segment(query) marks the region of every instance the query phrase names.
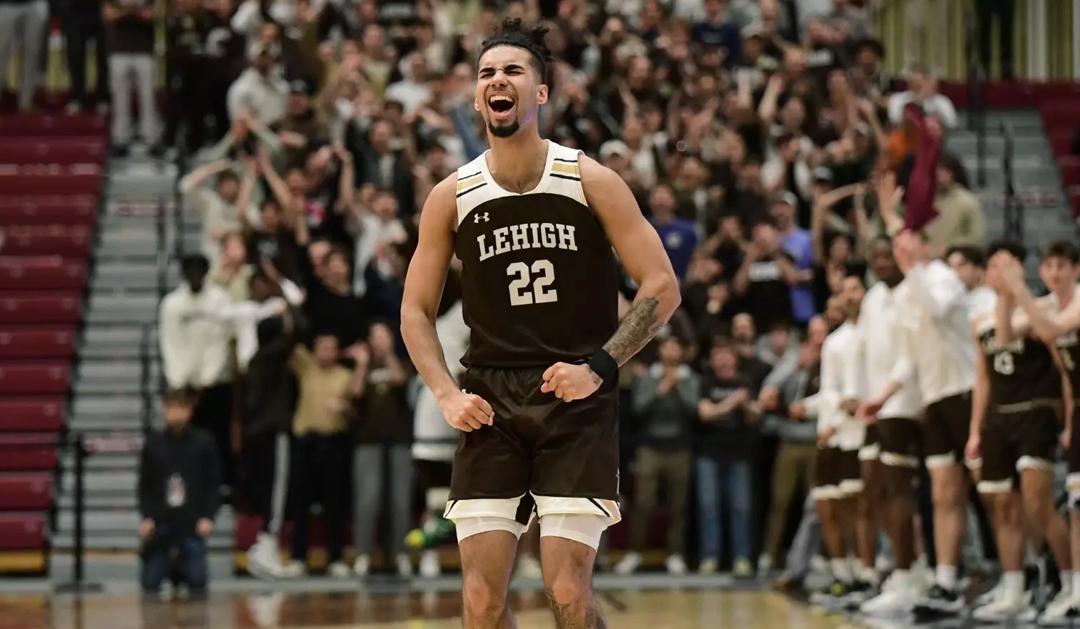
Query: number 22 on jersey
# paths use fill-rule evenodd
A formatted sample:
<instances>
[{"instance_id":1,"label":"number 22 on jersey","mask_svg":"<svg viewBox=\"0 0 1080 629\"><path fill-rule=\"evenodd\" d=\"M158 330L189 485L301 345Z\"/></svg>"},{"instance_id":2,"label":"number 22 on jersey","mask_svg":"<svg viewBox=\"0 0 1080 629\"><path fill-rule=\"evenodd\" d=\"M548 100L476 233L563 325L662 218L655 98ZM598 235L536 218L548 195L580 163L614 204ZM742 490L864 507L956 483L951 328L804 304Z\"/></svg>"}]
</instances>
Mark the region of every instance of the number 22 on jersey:
<instances>
[{"instance_id":1,"label":"number 22 on jersey","mask_svg":"<svg viewBox=\"0 0 1080 629\"><path fill-rule=\"evenodd\" d=\"M531 266L524 262L518 261L508 265L506 271L507 276L513 278L509 284L510 305L515 306L548 303L552 303L558 300L557 290L550 287L555 279L554 266L549 259L538 259L533 262Z\"/></svg>"}]
</instances>

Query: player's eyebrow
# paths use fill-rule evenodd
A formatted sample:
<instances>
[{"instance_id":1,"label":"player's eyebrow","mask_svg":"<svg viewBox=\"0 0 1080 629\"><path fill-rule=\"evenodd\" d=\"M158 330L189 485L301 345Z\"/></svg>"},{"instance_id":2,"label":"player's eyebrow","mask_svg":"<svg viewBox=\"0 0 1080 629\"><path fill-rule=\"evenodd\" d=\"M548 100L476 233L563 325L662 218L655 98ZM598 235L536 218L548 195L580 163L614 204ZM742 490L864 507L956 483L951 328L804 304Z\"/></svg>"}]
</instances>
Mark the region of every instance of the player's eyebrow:
<instances>
[{"instance_id":1,"label":"player's eyebrow","mask_svg":"<svg viewBox=\"0 0 1080 629\"><path fill-rule=\"evenodd\" d=\"M515 63L508 63L503 68L504 72L508 72L512 70L516 70L521 71L525 69L523 65ZM478 69L478 74L482 75L486 73L493 73L496 69L496 67L491 65L484 65Z\"/></svg>"}]
</instances>

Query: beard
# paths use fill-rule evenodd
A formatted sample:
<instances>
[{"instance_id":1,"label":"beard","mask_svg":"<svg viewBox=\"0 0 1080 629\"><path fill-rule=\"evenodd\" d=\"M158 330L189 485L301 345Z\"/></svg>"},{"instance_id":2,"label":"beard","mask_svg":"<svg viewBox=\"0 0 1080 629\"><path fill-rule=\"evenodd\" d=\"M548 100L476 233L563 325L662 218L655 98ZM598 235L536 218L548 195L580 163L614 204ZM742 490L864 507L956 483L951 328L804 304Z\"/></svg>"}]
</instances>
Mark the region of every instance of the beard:
<instances>
[{"instance_id":1,"label":"beard","mask_svg":"<svg viewBox=\"0 0 1080 629\"><path fill-rule=\"evenodd\" d=\"M499 138L507 138L513 136L519 129L519 122L516 120L507 125L497 127L490 122L488 124L488 128L491 134Z\"/></svg>"}]
</instances>

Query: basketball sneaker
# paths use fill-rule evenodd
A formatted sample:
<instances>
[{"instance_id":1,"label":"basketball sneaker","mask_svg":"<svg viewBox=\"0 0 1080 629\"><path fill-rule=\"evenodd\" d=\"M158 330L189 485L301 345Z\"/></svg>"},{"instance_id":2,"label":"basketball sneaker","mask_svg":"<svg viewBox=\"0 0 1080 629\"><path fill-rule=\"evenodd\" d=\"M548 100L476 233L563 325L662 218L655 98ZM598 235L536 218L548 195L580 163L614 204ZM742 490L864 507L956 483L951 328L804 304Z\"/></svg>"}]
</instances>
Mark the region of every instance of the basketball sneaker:
<instances>
[{"instance_id":1,"label":"basketball sneaker","mask_svg":"<svg viewBox=\"0 0 1080 629\"><path fill-rule=\"evenodd\" d=\"M934 584L918 602L915 608L916 612L927 613L953 615L959 614L964 608L965 604L962 595L957 591Z\"/></svg>"},{"instance_id":2,"label":"basketball sneaker","mask_svg":"<svg viewBox=\"0 0 1080 629\"><path fill-rule=\"evenodd\" d=\"M267 533L259 533L256 542L247 550L247 569L251 575L261 579L274 579L281 578L283 567L279 558L277 542L275 537Z\"/></svg>"},{"instance_id":3,"label":"basketball sneaker","mask_svg":"<svg viewBox=\"0 0 1080 629\"><path fill-rule=\"evenodd\" d=\"M1039 616L1037 621L1040 626L1072 626L1080 620L1080 610L1075 599L1070 591L1061 590L1050 602Z\"/></svg>"},{"instance_id":4,"label":"basketball sneaker","mask_svg":"<svg viewBox=\"0 0 1080 629\"><path fill-rule=\"evenodd\" d=\"M335 579L348 579L354 575L348 566L344 562L339 560L331 563L328 567L328 575Z\"/></svg>"},{"instance_id":5,"label":"basketball sneaker","mask_svg":"<svg viewBox=\"0 0 1080 629\"><path fill-rule=\"evenodd\" d=\"M419 563L419 573L422 578L434 578L440 576L441 572L441 567L438 552L434 550L426 550L421 555Z\"/></svg>"},{"instance_id":6,"label":"basketball sneaker","mask_svg":"<svg viewBox=\"0 0 1080 629\"><path fill-rule=\"evenodd\" d=\"M1008 596L1003 593L993 601L974 610L971 617L978 621L989 623L1002 623L1011 621L1022 622L1029 622L1035 620L1036 612L1030 603L1030 597L1026 595L1017 596Z\"/></svg>"},{"instance_id":7,"label":"basketball sneaker","mask_svg":"<svg viewBox=\"0 0 1080 629\"><path fill-rule=\"evenodd\" d=\"M642 562L642 558L640 554L631 550L615 565L614 572L619 575L629 575L636 571Z\"/></svg>"},{"instance_id":8,"label":"basketball sneaker","mask_svg":"<svg viewBox=\"0 0 1080 629\"><path fill-rule=\"evenodd\" d=\"M668 556L665 561L665 566L668 574L675 576L681 576L687 574L687 566L682 556L676 553Z\"/></svg>"}]
</instances>

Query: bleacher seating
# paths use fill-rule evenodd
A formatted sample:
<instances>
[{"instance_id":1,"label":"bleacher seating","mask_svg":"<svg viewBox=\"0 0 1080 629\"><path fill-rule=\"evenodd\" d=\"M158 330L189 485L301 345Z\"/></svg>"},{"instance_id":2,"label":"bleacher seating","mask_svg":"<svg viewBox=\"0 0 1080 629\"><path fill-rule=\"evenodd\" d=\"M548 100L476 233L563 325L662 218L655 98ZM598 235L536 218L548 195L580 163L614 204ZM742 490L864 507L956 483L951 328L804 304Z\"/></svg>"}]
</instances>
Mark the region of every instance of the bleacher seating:
<instances>
[{"instance_id":1,"label":"bleacher seating","mask_svg":"<svg viewBox=\"0 0 1080 629\"><path fill-rule=\"evenodd\" d=\"M0 117L0 572L45 570L48 541L47 513L53 508L56 473L61 457L55 446L64 421L88 277L106 150L106 122L98 116L19 115Z\"/></svg>"}]
</instances>

